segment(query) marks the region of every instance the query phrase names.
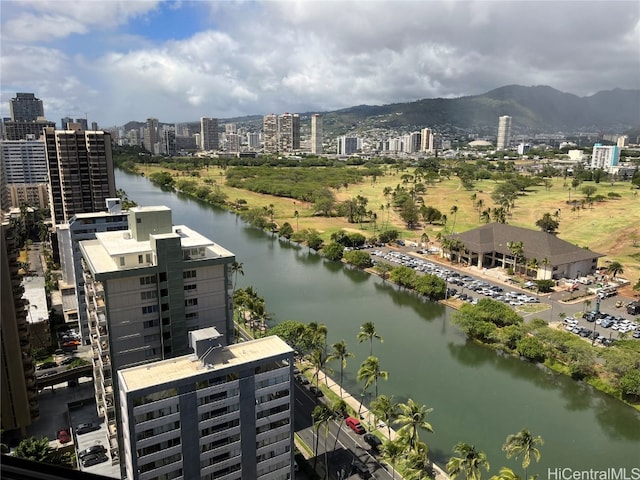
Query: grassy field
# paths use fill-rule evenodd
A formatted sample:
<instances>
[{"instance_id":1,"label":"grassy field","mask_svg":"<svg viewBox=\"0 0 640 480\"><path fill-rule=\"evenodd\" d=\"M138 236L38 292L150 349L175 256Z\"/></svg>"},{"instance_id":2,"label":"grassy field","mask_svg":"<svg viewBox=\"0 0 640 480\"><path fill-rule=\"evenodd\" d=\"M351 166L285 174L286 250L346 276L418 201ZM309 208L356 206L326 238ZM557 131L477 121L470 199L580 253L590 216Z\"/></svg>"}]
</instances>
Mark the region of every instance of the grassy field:
<instances>
[{"instance_id":1,"label":"grassy field","mask_svg":"<svg viewBox=\"0 0 640 480\"><path fill-rule=\"evenodd\" d=\"M640 198L627 182L593 184L589 181L582 185L594 185L597 189L596 195L606 195L612 192L618 194L621 198L592 203L593 207L573 211L566 201L585 198L581 192L567 189L562 178L554 178L548 191L544 186L533 187L524 195L518 198L507 222L512 225L536 229L535 223L544 213L560 211L558 237L575 244L605 255L598 265L605 265L610 261L618 261L625 267L623 276L634 284L640 277ZM382 193L384 188L402 185L401 175L412 172L407 170L401 174L391 171L372 183L369 179L336 192L337 199L341 201L360 195L368 199L368 208L377 214L377 225L367 224L350 224L342 217L327 218L315 216L312 204L291 199L259 194L226 186L223 173L219 168L212 167L200 171L200 182L208 178L213 179L228 196L228 200L245 199L250 207L274 206L274 220L279 224L289 222L295 230L311 228L318 230L326 241L336 230L358 231L369 237L388 225L399 230L403 239L418 241L425 232L432 242L443 229L441 225L425 225L415 230L407 230L397 211L386 209L387 201ZM428 192L423 196L425 205L436 207L449 218L446 227L450 232L455 220L455 232L463 232L482 225L472 195L484 202L484 208L495 206L490 194L497 184L491 180L477 181L473 191L464 190L456 177L426 187ZM163 169L156 166L140 165L140 171L146 175ZM455 204L459 210L455 216L450 211ZM293 214L296 210L300 214L297 220ZM135 192L127 193L135 200Z\"/></svg>"}]
</instances>

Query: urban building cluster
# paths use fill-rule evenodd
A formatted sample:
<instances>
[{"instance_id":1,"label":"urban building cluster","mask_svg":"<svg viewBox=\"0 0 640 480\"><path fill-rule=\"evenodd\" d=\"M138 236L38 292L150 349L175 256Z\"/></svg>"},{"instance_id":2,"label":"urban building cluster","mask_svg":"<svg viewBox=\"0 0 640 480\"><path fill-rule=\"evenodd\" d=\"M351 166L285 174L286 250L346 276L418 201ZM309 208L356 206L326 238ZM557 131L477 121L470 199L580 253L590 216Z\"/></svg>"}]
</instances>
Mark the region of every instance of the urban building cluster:
<instances>
[{"instance_id":1,"label":"urban building cluster","mask_svg":"<svg viewBox=\"0 0 640 480\"><path fill-rule=\"evenodd\" d=\"M51 346L51 338L42 338L43 331L50 331L46 299L39 317L31 309L45 294L44 280L19 262L18 230L22 216L33 210L50 210L49 236L54 263L60 264L61 276L52 308L63 317L64 326L78 331L79 345L55 345L62 349L83 351L91 364L96 416L104 427L104 448L120 479L222 478L291 479L293 474L293 350L276 336L234 344L232 267L235 254L186 225L174 224L171 210L164 206L140 206L124 209L116 191L111 133L64 119L61 130L45 120L43 104L34 94L20 93L11 102L11 119L2 123L24 126L3 130L0 189L2 193L1 264L2 429L26 434L26 428L42 416L37 398L44 378L36 376L34 349ZM203 149L219 149L218 120L203 117L199 137ZM141 136L146 145L155 149L171 136L151 118ZM225 125L225 142L234 141L235 127Z\"/></svg>"}]
</instances>

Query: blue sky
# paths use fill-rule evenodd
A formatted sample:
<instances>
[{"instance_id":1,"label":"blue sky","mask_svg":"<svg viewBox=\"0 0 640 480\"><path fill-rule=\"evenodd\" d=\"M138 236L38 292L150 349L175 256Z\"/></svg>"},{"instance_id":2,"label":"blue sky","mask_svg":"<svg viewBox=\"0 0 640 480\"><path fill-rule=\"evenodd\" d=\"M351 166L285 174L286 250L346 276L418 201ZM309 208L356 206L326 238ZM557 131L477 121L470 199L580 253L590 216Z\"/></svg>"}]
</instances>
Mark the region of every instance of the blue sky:
<instances>
[{"instance_id":1,"label":"blue sky","mask_svg":"<svg viewBox=\"0 0 640 480\"><path fill-rule=\"evenodd\" d=\"M193 121L202 116L225 118L242 115L290 112L320 112L362 104L383 104L429 98L480 94L506 84L546 85L581 96L615 88L640 89L640 3L636 1L608 2L582 1L406 1L394 0L362 1L135 1L0 0L0 106L2 116L8 116L8 100L18 92L33 92L44 101L46 117L59 123L61 116L85 116L105 127L154 116L165 122Z\"/></svg>"}]
</instances>

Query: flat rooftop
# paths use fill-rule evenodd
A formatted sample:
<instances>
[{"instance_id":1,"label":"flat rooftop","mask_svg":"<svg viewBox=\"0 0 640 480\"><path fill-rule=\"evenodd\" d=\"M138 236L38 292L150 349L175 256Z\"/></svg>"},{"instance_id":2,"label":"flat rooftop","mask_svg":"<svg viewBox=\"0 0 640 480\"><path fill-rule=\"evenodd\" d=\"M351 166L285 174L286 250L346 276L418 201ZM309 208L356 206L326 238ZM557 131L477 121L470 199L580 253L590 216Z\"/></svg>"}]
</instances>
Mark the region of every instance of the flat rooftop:
<instances>
[{"instance_id":1,"label":"flat rooftop","mask_svg":"<svg viewBox=\"0 0 640 480\"><path fill-rule=\"evenodd\" d=\"M263 359L293 353L293 349L277 336L271 336L222 347L216 354L217 362L206 361L207 367L193 354L124 369L119 371L121 389L130 392L156 385L170 383L204 373L219 368L227 369Z\"/></svg>"},{"instance_id":2,"label":"flat rooftop","mask_svg":"<svg viewBox=\"0 0 640 480\"><path fill-rule=\"evenodd\" d=\"M88 240L80 242L83 248L89 257L94 273L101 273L122 270L117 262L119 256L124 256L148 253L152 251L150 241L137 241L131 234L129 230L98 232L95 240ZM213 258L234 257L233 253L199 233L184 225L172 226L173 233L161 234L156 234L155 237L160 239L174 237L180 238L182 248L196 248L201 247L205 248L205 258Z\"/></svg>"}]
</instances>

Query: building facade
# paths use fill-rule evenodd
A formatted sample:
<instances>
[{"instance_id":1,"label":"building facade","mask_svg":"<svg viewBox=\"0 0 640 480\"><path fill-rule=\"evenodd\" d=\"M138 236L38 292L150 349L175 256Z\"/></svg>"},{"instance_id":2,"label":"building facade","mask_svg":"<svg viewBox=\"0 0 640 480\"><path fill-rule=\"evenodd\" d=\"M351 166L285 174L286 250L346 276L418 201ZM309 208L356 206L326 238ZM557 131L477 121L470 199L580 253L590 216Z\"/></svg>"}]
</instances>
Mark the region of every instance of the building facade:
<instances>
[{"instance_id":1,"label":"building facade","mask_svg":"<svg viewBox=\"0 0 640 480\"><path fill-rule=\"evenodd\" d=\"M126 367L143 364L188 354L188 331L215 326L221 334L225 344L232 342L233 333L231 264L235 259L233 254L214 242L185 226L173 226L171 212L168 207L134 207L129 210L128 230L95 233L95 239L79 242L82 258L86 309L94 363L95 396L99 415L107 425L113 462L118 460L118 420L114 393L117 389L115 372Z\"/></svg>"},{"instance_id":2,"label":"building facade","mask_svg":"<svg viewBox=\"0 0 640 480\"><path fill-rule=\"evenodd\" d=\"M223 347L218 342L216 329L210 328L189 333L193 354L142 366L132 367L118 372L120 403L124 444L124 460L127 478L139 480L185 478L206 480L221 479L239 479L284 480L293 478L293 386L292 382L293 350L278 337L272 336Z\"/></svg>"},{"instance_id":3,"label":"building facade","mask_svg":"<svg viewBox=\"0 0 640 480\"><path fill-rule=\"evenodd\" d=\"M34 93L17 93L15 97L10 100L10 108L11 120L22 122L31 122L35 121L40 117L44 117L44 109L42 100L36 98Z\"/></svg>"},{"instance_id":4,"label":"building facade","mask_svg":"<svg viewBox=\"0 0 640 480\"><path fill-rule=\"evenodd\" d=\"M311 153L319 155L323 153L323 117L319 114L313 114L311 117L311 143L310 147Z\"/></svg>"},{"instance_id":5,"label":"building facade","mask_svg":"<svg viewBox=\"0 0 640 480\"><path fill-rule=\"evenodd\" d=\"M292 153L300 149L300 118L298 114L285 113L279 117L278 134L278 150L283 153Z\"/></svg>"},{"instance_id":6,"label":"building facade","mask_svg":"<svg viewBox=\"0 0 640 480\"><path fill-rule=\"evenodd\" d=\"M71 130L57 130L48 127L45 132L45 139L51 199L51 213L54 224L68 223L74 214L101 211L105 206L106 199L115 197L116 192L110 133L100 131L84 131L78 128Z\"/></svg>"},{"instance_id":7,"label":"building facade","mask_svg":"<svg viewBox=\"0 0 640 480\"><path fill-rule=\"evenodd\" d=\"M510 146L511 136L511 131L512 117L505 115L499 117L498 130L496 146L497 150L504 150Z\"/></svg>"},{"instance_id":8,"label":"building facade","mask_svg":"<svg viewBox=\"0 0 640 480\"><path fill-rule=\"evenodd\" d=\"M143 140L143 147L149 152L153 154L158 154L158 145L160 141L159 124L158 119L154 118L148 118L144 129Z\"/></svg>"},{"instance_id":9,"label":"building facade","mask_svg":"<svg viewBox=\"0 0 640 480\"><path fill-rule=\"evenodd\" d=\"M350 155L354 154L358 151L359 145L359 141L358 137L348 136L342 136L338 138L337 149L337 153L340 155Z\"/></svg>"},{"instance_id":10,"label":"building facade","mask_svg":"<svg viewBox=\"0 0 640 480\"><path fill-rule=\"evenodd\" d=\"M618 166L620 155L620 148L617 146L604 146L598 143L595 143L593 148L590 167L593 169L602 169L609 173L614 173L615 167Z\"/></svg>"},{"instance_id":11,"label":"building facade","mask_svg":"<svg viewBox=\"0 0 640 480\"><path fill-rule=\"evenodd\" d=\"M277 152L279 143L278 140L278 117L274 114L268 114L263 117L263 133L264 151L268 153L273 153Z\"/></svg>"},{"instance_id":12,"label":"building facade","mask_svg":"<svg viewBox=\"0 0 640 480\"><path fill-rule=\"evenodd\" d=\"M200 135L201 145L201 149L205 151L215 151L219 149L218 118L213 118L201 117L201 130Z\"/></svg>"},{"instance_id":13,"label":"building facade","mask_svg":"<svg viewBox=\"0 0 640 480\"><path fill-rule=\"evenodd\" d=\"M49 208L47 159L44 141L32 140L0 141L0 148L1 164L4 171L4 179L12 208L19 208L23 206L32 206L42 208Z\"/></svg>"}]
</instances>

